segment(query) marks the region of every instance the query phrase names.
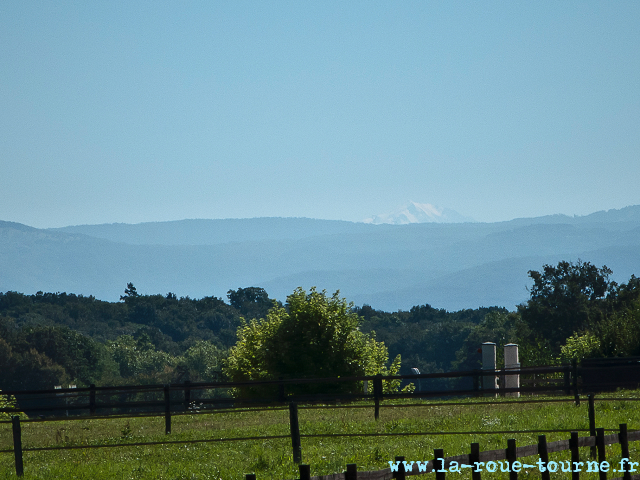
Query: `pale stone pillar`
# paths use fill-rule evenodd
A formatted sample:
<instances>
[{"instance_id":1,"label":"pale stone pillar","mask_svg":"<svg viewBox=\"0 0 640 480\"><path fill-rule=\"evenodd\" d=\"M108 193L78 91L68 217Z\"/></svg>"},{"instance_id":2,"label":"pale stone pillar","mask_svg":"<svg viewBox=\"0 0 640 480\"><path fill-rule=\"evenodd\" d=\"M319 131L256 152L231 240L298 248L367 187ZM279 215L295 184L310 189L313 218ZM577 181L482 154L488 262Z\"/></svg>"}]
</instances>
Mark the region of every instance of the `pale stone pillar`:
<instances>
[{"instance_id":1,"label":"pale stone pillar","mask_svg":"<svg viewBox=\"0 0 640 480\"><path fill-rule=\"evenodd\" d=\"M504 347L505 371L520 371L520 366L518 352L518 344L506 344ZM520 385L519 380L519 373L517 374L505 375L505 388L519 388ZM521 392L513 392L511 393L507 393L508 396L519 397Z\"/></svg>"},{"instance_id":2,"label":"pale stone pillar","mask_svg":"<svg viewBox=\"0 0 640 480\"><path fill-rule=\"evenodd\" d=\"M418 379L417 384L417 392L421 392L422 390L422 379ZM416 375L420 375L420 372L418 368L414 367L412 367L411 370L412 374Z\"/></svg>"},{"instance_id":3,"label":"pale stone pillar","mask_svg":"<svg viewBox=\"0 0 640 480\"><path fill-rule=\"evenodd\" d=\"M482 370L496 370L496 344L492 342L486 342L482 344ZM482 378L482 388L484 392L484 396L496 396L497 394L497 376L487 375ZM496 391L492 393L491 391Z\"/></svg>"}]
</instances>

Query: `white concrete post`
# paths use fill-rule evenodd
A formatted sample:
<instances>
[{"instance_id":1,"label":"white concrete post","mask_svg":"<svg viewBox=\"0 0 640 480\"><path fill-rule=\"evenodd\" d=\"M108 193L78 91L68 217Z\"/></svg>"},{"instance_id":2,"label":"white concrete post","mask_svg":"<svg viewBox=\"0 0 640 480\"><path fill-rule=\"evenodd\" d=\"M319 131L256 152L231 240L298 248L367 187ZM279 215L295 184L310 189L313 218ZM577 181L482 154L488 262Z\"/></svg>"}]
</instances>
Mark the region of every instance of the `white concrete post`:
<instances>
[{"instance_id":1,"label":"white concrete post","mask_svg":"<svg viewBox=\"0 0 640 480\"><path fill-rule=\"evenodd\" d=\"M420 372L418 368L414 367L412 367L411 370L412 374L416 375L420 375ZM420 392L422 391L422 379L418 379L417 383L418 385L417 391Z\"/></svg>"},{"instance_id":2,"label":"white concrete post","mask_svg":"<svg viewBox=\"0 0 640 480\"><path fill-rule=\"evenodd\" d=\"M496 344L492 342L486 342L482 344L482 370L496 370ZM497 376L486 375L488 376L483 376L482 383L482 388L485 393L484 396L489 396L493 395L495 397L497 394ZM491 393L492 390L496 391L495 393Z\"/></svg>"},{"instance_id":3,"label":"white concrete post","mask_svg":"<svg viewBox=\"0 0 640 480\"><path fill-rule=\"evenodd\" d=\"M518 352L518 344L506 344L504 347L505 371L519 371L520 367ZM505 375L505 388L520 388L519 374L512 374L510 375ZM520 397L520 392L507 393L507 396Z\"/></svg>"}]
</instances>

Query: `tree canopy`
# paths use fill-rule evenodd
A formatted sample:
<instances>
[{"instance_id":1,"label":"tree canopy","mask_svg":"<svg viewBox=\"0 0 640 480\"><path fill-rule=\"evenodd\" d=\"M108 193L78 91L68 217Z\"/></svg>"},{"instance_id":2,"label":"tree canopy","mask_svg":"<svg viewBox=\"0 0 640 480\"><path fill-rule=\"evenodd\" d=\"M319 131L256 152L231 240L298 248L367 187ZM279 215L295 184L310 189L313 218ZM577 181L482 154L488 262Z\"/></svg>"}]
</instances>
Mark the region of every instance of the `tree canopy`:
<instances>
[{"instance_id":1,"label":"tree canopy","mask_svg":"<svg viewBox=\"0 0 640 480\"><path fill-rule=\"evenodd\" d=\"M383 343L375 340L374 334L363 334L358 328L363 318L350 311L352 306L336 292L330 297L324 291L318 292L314 286L308 293L301 288L297 288L287 299L286 308L276 305L269 310L266 319L252 319L238 329L238 342L231 349L224 370L232 381L287 378L320 378L371 375L379 373L394 374L400 369L400 355L387 369L388 353ZM352 390L357 387L352 382L341 390ZM314 387L300 387L298 391L312 392ZM323 392L328 393L324 385Z\"/></svg>"},{"instance_id":2,"label":"tree canopy","mask_svg":"<svg viewBox=\"0 0 640 480\"><path fill-rule=\"evenodd\" d=\"M558 353L561 344L576 332L580 332L594 325L604 317L605 301L609 295L615 295L617 283L609 280L612 271L606 266L599 268L588 262L579 261L575 263L562 261L556 266L544 265L542 272L529 270L529 275L535 283L530 291L530 298L526 304L519 306L518 310L529 331L524 333L530 340L545 339L554 353Z\"/></svg>"}]
</instances>

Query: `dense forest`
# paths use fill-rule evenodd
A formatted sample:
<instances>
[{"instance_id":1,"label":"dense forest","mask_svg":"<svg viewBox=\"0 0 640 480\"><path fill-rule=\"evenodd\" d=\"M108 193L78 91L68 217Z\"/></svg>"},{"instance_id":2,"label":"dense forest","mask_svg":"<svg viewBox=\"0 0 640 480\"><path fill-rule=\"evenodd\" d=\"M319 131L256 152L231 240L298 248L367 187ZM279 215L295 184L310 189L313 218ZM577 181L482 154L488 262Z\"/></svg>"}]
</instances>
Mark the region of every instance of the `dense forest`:
<instances>
[{"instance_id":1,"label":"dense forest","mask_svg":"<svg viewBox=\"0 0 640 480\"><path fill-rule=\"evenodd\" d=\"M56 385L101 385L161 383L183 381L214 381L224 378L226 360L247 320L266 318L271 308L285 314L289 307L269 298L264 288L252 287L229 290L226 300L214 297L193 299L172 294L140 295L130 282L119 302L105 302L92 297L63 293L38 293L31 295L9 291L0 295L0 390L49 389ZM481 363L478 348L483 341L494 341L500 346L513 341L520 344L521 362L525 365L560 362L567 359L600 356L640 355L640 279L632 276L628 283L619 285L609 280L610 270L585 263L560 262L557 266L544 265L542 272L528 272L533 281L529 300L512 312L502 307L479 308L451 312L428 305L415 306L408 311L384 312L366 305L359 307L349 306L349 314L357 318L358 330L385 344L390 358L402 357L400 373L409 373L412 366L425 373L478 368Z\"/></svg>"}]
</instances>

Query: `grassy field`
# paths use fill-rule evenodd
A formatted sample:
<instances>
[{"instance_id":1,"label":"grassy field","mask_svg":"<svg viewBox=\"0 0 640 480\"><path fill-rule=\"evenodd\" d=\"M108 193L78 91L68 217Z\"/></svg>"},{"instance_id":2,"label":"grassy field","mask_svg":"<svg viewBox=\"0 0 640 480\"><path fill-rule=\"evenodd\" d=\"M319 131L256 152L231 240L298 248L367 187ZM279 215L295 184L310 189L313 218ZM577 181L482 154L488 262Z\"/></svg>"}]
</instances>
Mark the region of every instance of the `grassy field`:
<instances>
[{"instance_id":1,"label":"grassy field","mask_svg":"<svg viewBox=\"0 0 640 480\"><path fill-rule=\"evenodd\" d=\"M287 438L268 440L245 440L228 442L142 446L28 452L24 453L24 479L149 480L242 480L245 473L256 473L258 480L269 479L288 480L298 478L298 469L292 460L291 441L289 437L289 413L286 408L257 412L200 413L173 417L171 435L164 435L164 417L70 420L22 423L23 447L69 446L164 441L176 441L282 435ZM443 448L445 456L468 453L470 443L479 441L481 450L506 448L507 438L515 438L519 447L537 443L539 430L568 429L588 429L588 403L584 397L579 407L571 403L515 403L507 398L497 405L432 405L435 401L419 407L382 407L379 421L374 421L373 408L349 408L299 409L300 434L381 433L522 430L536 430L536 433L506 434L445 435L327 438L302 438L302 460L311 465L311 475L322 475L344 471L348 463L356 463L360 471L387 468L396 455L403 455L408 460L431 460L434 448ZM623 399L640 397L640 390L606 394L620 399L613 401L596 401L596 426L617 430L620 423L627 423L630 431L640 429L640 403ZM1 453L0 458L0 479L16 479L12 453ZM1 423L0 428L0 449L12 448L11 424ZM607 459L612 465L620 460L620 446L607 446ZM547 433L547 442L569 438L569 433ZM639 441L630 444L631 460L640 461L638 451ZM538 469L520 473L521 479L540 478ZM551 454L551 460L569 460L569 452ZM508 478L506 473L484 473L481 478ZM462 474L447 474L448 478L471 478L469 470ZM589 448L582 448L581 461L589 460ZM553 473L552 478L571 478L569 473ZM596 473L582 473L581 478L598 478ZM524 459L534 464L538 457ZM486 402L487 398L464 401ZM609 473L610 479L621 475Z\"/></svg>"}]
</instances>

